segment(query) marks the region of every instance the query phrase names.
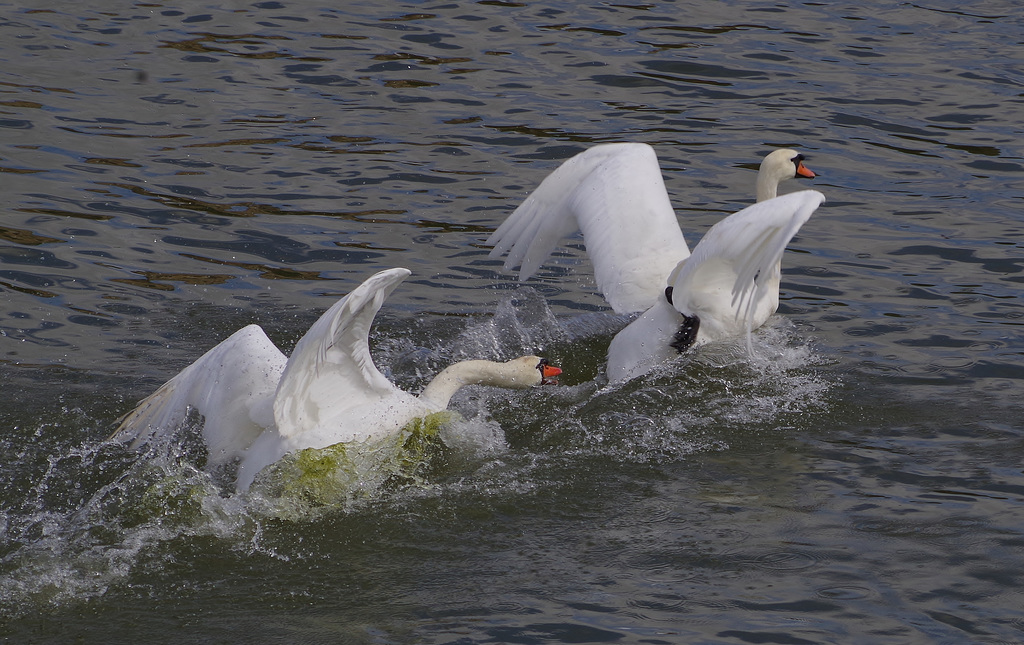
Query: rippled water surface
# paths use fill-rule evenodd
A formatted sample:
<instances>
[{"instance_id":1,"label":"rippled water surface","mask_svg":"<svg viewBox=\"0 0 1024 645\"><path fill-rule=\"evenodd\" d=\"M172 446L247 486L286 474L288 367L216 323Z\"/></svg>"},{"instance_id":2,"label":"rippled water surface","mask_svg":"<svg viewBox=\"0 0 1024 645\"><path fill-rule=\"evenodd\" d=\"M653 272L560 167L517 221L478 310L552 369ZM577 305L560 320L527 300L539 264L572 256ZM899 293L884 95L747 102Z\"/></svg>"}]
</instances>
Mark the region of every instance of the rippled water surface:
<instances>
[{"instance_id":1,"label":"rippled water surface","mask_svg":"<svg viewBox=\"0 0 1024 645\"><path fill-rule=\"evenodd\" d=\"M19 642L646 643L1024 643L1024 433L1021 425L1024 162L1024 76L1019 65L1024 19L1007 3L537 2L364 3L236 2L68 2L0 4L0 189L4 198L0 234L0 491L0 632ZM470 388L456 397L444 454L414 478L360 488L335 504L306 507L220 490L190 443L137 453L105 441L120 415L231 332L255 321L287 352L324 309L377 270L398 265L414 271L386 303L371 339L379 364L397 383L414 390L452 359L542 353L565 368L561 386L513 393ZM706 347L639 380L607 388L601 371L607 343L625 321L611 314L597 292L579 239L554 258L524 289L487 256L486 237L560 161L596 143L627 140L654 144L690 247L715 221L751 202L757 163L774 146L801 149L828 201L801 230L784 256L780 313L755 335L752 356L741 343Z\"/></svg>"}]
</instances>

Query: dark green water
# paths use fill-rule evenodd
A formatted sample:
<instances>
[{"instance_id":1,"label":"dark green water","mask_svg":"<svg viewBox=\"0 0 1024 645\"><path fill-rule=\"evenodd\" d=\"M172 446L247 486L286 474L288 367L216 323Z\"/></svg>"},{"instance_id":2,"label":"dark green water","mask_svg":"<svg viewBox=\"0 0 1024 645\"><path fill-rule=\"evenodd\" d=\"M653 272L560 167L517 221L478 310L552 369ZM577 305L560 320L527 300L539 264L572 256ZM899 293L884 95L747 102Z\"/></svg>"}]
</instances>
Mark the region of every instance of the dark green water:
<instances>
[{"instance_id":1,"label":"dark green water","mask_svg":"<svg viewBox=\"0 0 1024 645\"><path fill-rule=\"evenodd\" d=\"M1024 20L1006 4L676 2L637 4L525 2L362 4L116 2L95 8L76 2L0 6L0 187L4 206L0 237L0 633L12 642L409 643L1010 643L1024 641L1024 496L1021 325L1024 81L1018 61ZM565 368L561 386L528 392L464 391L452 406L465 418L449 430L447 451L416 480L366 487L343 503L319 508L221 492L190 444L138 455L105 441L119 415L244 324L258 323L287 351L324 309L372 273L396 265L414 272L387 302L371 339L382 370L411 390L452 360L540 352ZM605 388L600 371L607 343L624 321L607 313L578 242L557 256L523 292L481 242L561 160L597 142L640 140L655 146L690 247L715 221L751 202L757 162L773 146L800 148L828 199L784 254L781 311L755 338L752 358L741 344L710 347L622 387Z\"/></svg>"}]
</instances>

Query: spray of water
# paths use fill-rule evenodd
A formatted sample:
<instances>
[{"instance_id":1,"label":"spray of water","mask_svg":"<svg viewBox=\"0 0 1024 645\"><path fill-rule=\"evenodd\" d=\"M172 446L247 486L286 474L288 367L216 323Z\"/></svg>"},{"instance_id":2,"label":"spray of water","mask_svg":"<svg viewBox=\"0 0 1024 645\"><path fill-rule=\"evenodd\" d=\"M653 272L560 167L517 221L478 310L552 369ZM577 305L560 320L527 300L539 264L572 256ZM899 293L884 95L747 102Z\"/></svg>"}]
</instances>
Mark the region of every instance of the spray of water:
<instances>
[{"instance_id":1,"label":"spray of water","mask_svg":"<svg viewBox=\"0 0 1024 645\"><path fill-rule=\"evenodd\" d=\"M492 318L472 319L441 342L426 329L427 346L420 346L403 334L375 340L377 358L384 372L401 372L410 390L423 385L442 365L465 358L506 359L527 353L547 355L567 370L566 384L520 392L472 387L455 396L452 413L433 416L376 445L334 447L295 454L261 475L251 492L236 495L230 488L231 471L208 471L195 417L170 438L139 453L109 442L88 442L73 447L48 446L43 439L24 451L19 465L33 482L0 509L0 615L14 615L100 596L149 568L165 566L170 545L210 537L234 550L285 558L266 534L269 525L310 521L327 513L348 513L391 499L458 494L468 489L506 496L531 493L539 486L557 486L564 464L581 459L610 459L647 464L676 460L699 451L727 450L735 433L785 427L802 413L825 407L829 386L814 370L820 359L806 342L783 322L756 331L750 352L742 341L707 345L630 382L608 386L600 371L608 340L626 320L610 315L556 319L537 292L524 288L501 302ZM105 436L104 428L74 428L66 434ZM69 419L41 423L37 437L46 437L47 424L81 421L72 414Z\"/></svg>"}]
</instances>

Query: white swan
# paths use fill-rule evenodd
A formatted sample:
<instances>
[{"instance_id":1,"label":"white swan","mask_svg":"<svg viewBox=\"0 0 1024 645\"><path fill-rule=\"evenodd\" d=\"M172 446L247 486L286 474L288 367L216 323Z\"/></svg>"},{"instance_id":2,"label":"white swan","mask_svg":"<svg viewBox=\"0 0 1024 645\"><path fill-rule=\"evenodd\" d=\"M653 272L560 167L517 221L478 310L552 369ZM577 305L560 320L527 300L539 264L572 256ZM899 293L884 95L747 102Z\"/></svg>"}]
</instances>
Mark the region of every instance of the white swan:
<instances>
[{"instance_id":1,"label":"white swan","mask_svg":"<svg viewBox=\"0 0 1024 645\"><path fill-rule=\"evenodd\" d=\"M551 382L562 371L536 356L525 356L503 363L479 360L458 362L439 373L417 397L396 387L375 367L368 346L368 333L373 320L386 297L411 271L396 267L375 274L325 312L297 344L290 358L286 358L257 324L247 326L220 343L149 396L125 417L111 439L132 442L133 448L149 437L172 432L194 408L205 417L202 433L209 452L208 464L215 466L239 460L236 489L246 491L259 471L293 451L380 438L401 430L410 420L446 409L453 394L464 385L478 384L520 389Z\"/></svg>"},{"instance_id":2,"label":"white swan","mask_svg":"<svg viewBox=\"0 0 1024 645\"><path fill-rule=\"evenodd\" d=\"M581 230L598 285L609 304L618 313L646 312L613 338L608 357L608 376L613 382L641 375L654 365L693 346L746 333L762 325L777 308L781 256L789 241L825 198L819 191L803 191L776 198L779 183L789 178L815 176L803 164L803 156L792 150L777 150L766 156L758 173L757 192L758 203L733 214L716 224L690 254L667 194L655 152L647 143L618 143L595 146L564 162L533 192L485 242L493 247L490 257L509 253L504 265L506 271L520 265L520 281L530 278L565 235Z\"/></svg>"}]
</instances>

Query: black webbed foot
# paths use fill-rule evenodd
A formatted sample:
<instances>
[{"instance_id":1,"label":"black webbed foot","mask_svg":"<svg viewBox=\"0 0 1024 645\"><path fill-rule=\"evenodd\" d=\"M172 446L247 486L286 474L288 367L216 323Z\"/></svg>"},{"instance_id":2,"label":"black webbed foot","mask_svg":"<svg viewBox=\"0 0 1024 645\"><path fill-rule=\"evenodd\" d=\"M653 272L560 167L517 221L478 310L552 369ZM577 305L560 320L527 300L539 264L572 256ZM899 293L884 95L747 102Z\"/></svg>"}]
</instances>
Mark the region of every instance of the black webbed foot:
<instances>
[{"instance_id":1,"label":"black webbed foot","mask_svg":"<svg viewBox=\"0 0 1024 645\"><path fill-rule=\"evenodd\" d=\"M680 353L682 353L692 346L696 339L700 324L700 319L696 315L692 316L687 316L683 315L683 320L673 337L670 346Z\"/></svg>"}]
</instances>

